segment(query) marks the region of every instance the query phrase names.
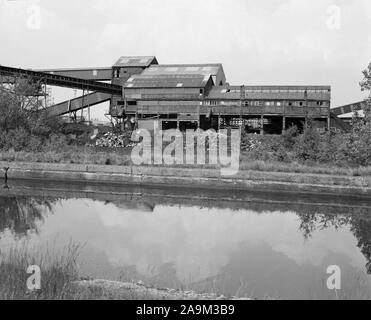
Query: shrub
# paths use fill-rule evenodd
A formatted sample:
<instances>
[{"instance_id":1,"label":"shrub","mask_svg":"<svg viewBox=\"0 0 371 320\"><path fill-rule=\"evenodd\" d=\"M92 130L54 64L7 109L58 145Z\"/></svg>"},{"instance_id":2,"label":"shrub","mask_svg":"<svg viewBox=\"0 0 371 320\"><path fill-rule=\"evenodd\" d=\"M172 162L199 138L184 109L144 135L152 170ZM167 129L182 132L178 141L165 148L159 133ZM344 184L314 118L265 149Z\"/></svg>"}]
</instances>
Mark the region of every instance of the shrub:
<instances>
[{"instance_id":1,"label":"shrub","mask_svg":"<svg viewBox=\"0 0 371 320\"><path fill-rule=\"evenodd\" d=\"M26 129L22 128L18 128L11 130L6 134L5 149L9 149L12 148L16 151L20 151L26 149L26 148L29 144L30 140L30 136Z\"/></svg>"},{"instance_id":2,"label":"shrub","mask_svg":"<svg viewBox=\"0 0 371 320\"><path fill-rule=\"evenodd\" d=\"M281 140L284 148L285 148L288 150L293 150L293 148L296 142L296 140L299 135L299 130L297 126L291 126L289 129L285 130L281 137Z\"/></svg>"},{"instance_id":3,"label":"shrub","mask_svg":"<svg viewBox=\"0 0 371 320\"><path fill-rule=\"evenodd\" d=\"M309 160L316 161L318 160L319 147L321 140L318 131L310 127L309 127L304 130L303 134L299 136L295 139L296 141L294 147L294 151L296 158L300 161L305 161Z\"/></svg>"},{"instance_id":4,"label":"shrub","mask_svg":"<svg viewBox=\"0 0 371 320\"><path fill-rule=\"evenodd\" d=\"M64 150L67 145L68 147L68 141L67 137L61 134L52 134L45 142L44 148L42 149L49 151L55 150L62 151Z\"/></svg>"}]
</instances>

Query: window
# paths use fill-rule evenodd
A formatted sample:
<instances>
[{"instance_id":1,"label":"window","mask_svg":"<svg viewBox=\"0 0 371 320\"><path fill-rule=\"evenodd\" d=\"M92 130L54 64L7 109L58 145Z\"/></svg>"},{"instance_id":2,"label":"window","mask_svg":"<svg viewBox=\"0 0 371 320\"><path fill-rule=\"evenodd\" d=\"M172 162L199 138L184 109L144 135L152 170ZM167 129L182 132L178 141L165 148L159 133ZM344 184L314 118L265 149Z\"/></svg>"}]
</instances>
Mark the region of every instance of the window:
<instances>
[{"instance_id":1,"label":"window","mask_svg":"<svg viewBox=\"0 0 371 320\"><path fill-rule=\"evenodd\" d=\"M216 100L206 100L204 104L207 106L216 106L218 104Z\"/></svg>"},{"instance_id":2,"label":"window","mask_svg":"<svg viewBox=\"0 0 371 320\"><path fill-rule=\"evenodd\" d=\"M127 70L126 70L123 68L121 68L120 71L120 76L124 75L122 74L127 74Z\"/></svg>"}]
</instances>

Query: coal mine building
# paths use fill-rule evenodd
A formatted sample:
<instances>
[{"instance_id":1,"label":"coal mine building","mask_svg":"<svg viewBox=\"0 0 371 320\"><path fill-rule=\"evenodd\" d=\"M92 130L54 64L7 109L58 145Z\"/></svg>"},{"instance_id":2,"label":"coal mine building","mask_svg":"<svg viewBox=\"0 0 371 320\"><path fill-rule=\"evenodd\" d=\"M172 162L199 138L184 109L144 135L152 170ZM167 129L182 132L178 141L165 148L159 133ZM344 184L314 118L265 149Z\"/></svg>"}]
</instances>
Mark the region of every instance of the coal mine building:
<instances>
[{"instance_id":1,"label":"coal mine building","mask_svg":"<svg viewBox=\"0 0 371 320\"><path fill-rule=\"evenodd\" d=\"M139 128L151 128L155 122L163 130L176 128L183 130L200 128L205 129L241 128L249 133L268 134L280 134L290 126L295 125L302 129L309 122L319 130L331 130L331 86L252 86L248 85L234 86L229 84L226 79L222 64L159 64L156 57L122 57L112 68L112 83L122 85L122 96L112 96L110 111L111 116L136 123Z\"/></svg>"}]
</instances>

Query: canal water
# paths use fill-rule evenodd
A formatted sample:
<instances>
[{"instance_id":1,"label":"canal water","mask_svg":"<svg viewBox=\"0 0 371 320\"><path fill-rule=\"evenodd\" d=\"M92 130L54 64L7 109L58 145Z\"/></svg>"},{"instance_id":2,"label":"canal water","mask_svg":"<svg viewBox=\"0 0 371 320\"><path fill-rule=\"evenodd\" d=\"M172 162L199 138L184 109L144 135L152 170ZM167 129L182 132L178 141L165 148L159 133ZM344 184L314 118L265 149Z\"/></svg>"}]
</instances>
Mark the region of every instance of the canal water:
<instances>
[{"instance_id":1,"label":"canal water","mask_svg":"<svg viewBox=\"0 0 371 320\"><path fill-rule=\"evenodd\" d=\"M228 296L289 299L370 298L371 244L371 203L366 200L313 196L238 193L230 191L207 191L142 188L44 184L33 182L17 182L7 186L0 192L0 248L3 252L17 245L25 244L35 249L53 246L56 250L67 246L71 243L81 245L78 260L80 276L125 281L141 281L150 286L219 293ZM341 291L330 291L327 286L327 268L334 265L341 268Z\"/></svg>"}]
</instances>

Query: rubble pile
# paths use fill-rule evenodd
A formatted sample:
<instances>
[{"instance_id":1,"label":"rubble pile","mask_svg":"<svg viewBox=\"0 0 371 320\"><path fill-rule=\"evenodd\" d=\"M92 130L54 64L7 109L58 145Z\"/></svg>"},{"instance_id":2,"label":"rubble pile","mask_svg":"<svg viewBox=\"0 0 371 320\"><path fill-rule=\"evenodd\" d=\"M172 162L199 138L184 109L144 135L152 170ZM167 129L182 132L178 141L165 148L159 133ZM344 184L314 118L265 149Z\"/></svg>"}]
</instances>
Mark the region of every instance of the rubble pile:
<instances>
[{"instance_id":1,"label":"rubble pile","mask_svg":"<svg viewBox=\"0 0 371 320\"><path fill-rule=\"evenodd\" d=\"M95 144L96 147L120 148L132 147L136 145L136 143L132 142L131 139L131 133L127 132L118 134L118 133L109 132L100 137L97 137Z\"/></svg>"},{"instance_id":2,"label":"rubble pile","mask_svg":"<svg viewBox=\"0 0 371 320\"><path fill-rule=\"evenodd\" d=\"M262 142L258 140L252 139L246 139L248 140L243 140L241 143L241 150L243 151L250 152L258 148L262 145Z\"/></svg>"}]
</instances>

